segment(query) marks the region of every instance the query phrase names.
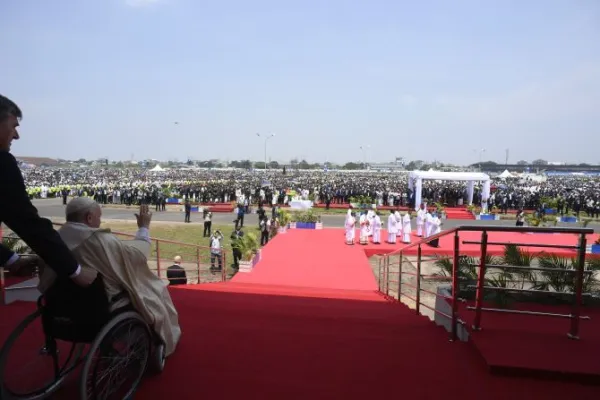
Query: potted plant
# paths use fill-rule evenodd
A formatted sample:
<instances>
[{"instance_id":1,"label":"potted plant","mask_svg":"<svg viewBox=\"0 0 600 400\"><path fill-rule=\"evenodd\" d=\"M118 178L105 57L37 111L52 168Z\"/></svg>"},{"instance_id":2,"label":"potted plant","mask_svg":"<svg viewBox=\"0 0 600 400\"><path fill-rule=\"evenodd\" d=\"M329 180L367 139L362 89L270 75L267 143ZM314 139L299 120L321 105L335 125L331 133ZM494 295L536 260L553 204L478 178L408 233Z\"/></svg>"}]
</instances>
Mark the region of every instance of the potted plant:
<instances>
[{"instance_id":1,"label":"potted plant","mask_svg":"<svg viewBox=\"0 0 600 400\"><path fill-rule=\"evenodd\" d=\"M239 263L239 272L250 272L254 266L258 262L256 259L260 260L260 245L257 236L252 232L246 232L238 241L237 245L241 253L241 257Z\"/></svg>"},{"instance_id":2,"label":"potted plant","mask_svg":"<svg viewBox=\"0 0 600 400\"><path fill-rule=\"evenodd\" d=\"M278 233L286 233L289 226L292 221L292 218L289 211L285 210L280 210L279 213L279 224Z\"/></svg>"}]
</instances>

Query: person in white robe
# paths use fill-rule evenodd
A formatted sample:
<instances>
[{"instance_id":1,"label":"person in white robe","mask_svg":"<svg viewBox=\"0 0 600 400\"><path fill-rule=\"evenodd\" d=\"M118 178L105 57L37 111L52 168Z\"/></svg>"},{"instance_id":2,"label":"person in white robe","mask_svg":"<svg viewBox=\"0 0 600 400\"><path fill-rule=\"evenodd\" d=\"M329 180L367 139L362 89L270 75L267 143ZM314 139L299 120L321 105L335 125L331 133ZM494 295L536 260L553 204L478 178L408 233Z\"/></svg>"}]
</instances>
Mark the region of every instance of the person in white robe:
<instances>
[{"instance_id":1,"label":"person in white robe","mask_svg":"<svg viewBox=\"0 0 600 400\"><path fill-rule=\"evenodd\" d=\"M431 218L430 224L431 228L430 236L432 236L441 232L442 221L441 220L436 213L434 213ZM428 243L433 247L439 247L439 238L437 238Z\"/></svg>"},{"instance_id":2,"label":"person in white robe","mask_svg":"<svg viewBox=\"0 0 600 400\"><path fill-rule=\"evenodd\" d=\"M403 243L408 244L412 243L411 242L411 231L412 233L411 221L410 210L406 212L406 214L402 217L403 235Z\"/></svg>"},{"instance_id":3,"label":"person in white robe","mask_svg":"<svg viewBox=\"0 0 600 400\"><path fill-rule=\"evenodd\" d=\"M425 220L424 228L424 238L431 236L432 224L431 226L432 217L431 213L427 210L424 220Z\"/></svg>"},{"instance_id":4,"label":"person in white robe","mask_svg":"<svg viewBox=\"0 0 600 400\"><path fill-rule=\"evenodd\" d=\"M372 240L374 244L380 244L381 242L381 236L382 224L381 219L379 213L376 213L373 219L373 233Z\"/></svg>"},{"instance_id":5,"label":"person in white robe","mask_svg":"<svg viewBox=\"0 0 600 400\"><path fill-rule=\"evenodd\" d=\"M368 244L369 230L369 221L367 217L367 213L363 212L360 217L359 221L360 227L360 234L359 241L361 245L365 245Z\"/></svg>"},{"instance_id":6,"label":"person in white robe","mask_svg":"<svg viewBox=\"0 0 600 400\"><path fill-rule=\"evenodd\" d=\"M375 216L375 207L371 208L373 209L368 210L367 214L367 218L369 223L368 228L368 235L371 236L373 235L373 220Z\"/></svg>"},{"instance_id":7,"label":"person in white robe","mask_svg":"<svg viewBox=\"0 0 600 400\"><path fill-rule=\"evenodd\" d=\"M397 228L397 221L393 211L391 209L388 217L387 224L388 234L388 238L387 242L390 244L395 244L396 242Z\"/></svg>"},{"instance_id":8,"label":"person in white robe","mask_svg":"<svg viewBox=\"0 0 600 400\"><path fill-rule=\"evenodd\" d=\"M402 237L403 233L402 232L403 230L402 217L399 211L397 209L394 213L394 215L396 219L397 232L396 233L397 237L403 238Z\"/></svg>"},{"instance_id":9,"label":"person in white robe","mask_svg":"<svg viewBox=\"0 0 600 400\"><path fill-rule=\"evenodd\" d=\"M417 212L416 221L417 231L417 235L418 237L422 237L424 232L423 231L425 219L426 212L424 209L424 204L421 204L419 209Z\"/></svg>"},{"instance_id":10,"label":"person in white robe","mask_svg":"<svg viewBox=\"0 0 600 400\"><path fill-rule=\"evenodd\" d=\"M353 245L355 240L355 227L356 221L353 214L351 213L347 216L345 224L345 234L346 244Z\"/></svg>"},{"instance_id":11,"label":"person in white robe","mask_svg":"<svg viewBox=\"0 0 600 400\"><path fill-rule=\"evenodd\" d=\"M102 209L96 202L89 198L81 197L71 200L66 208L66 222L58 231L62 239L72 252L82 269L101 275L109 299L125 291L128 295L112 304L112 311L131 304L164 343L166 357L173 353L182 335L178 320L178 315L168 291L167 285L148 268L148 258L151 248L151 241L149 235L149 225L152 217L147 205L140 206L140 213L136 215L139 229L134 240L121 240L108 229L100 228ZM44 268L40 276L39 290L44 293L51 287L57 277L50 268Z\"/></svg>"}]
</instances>

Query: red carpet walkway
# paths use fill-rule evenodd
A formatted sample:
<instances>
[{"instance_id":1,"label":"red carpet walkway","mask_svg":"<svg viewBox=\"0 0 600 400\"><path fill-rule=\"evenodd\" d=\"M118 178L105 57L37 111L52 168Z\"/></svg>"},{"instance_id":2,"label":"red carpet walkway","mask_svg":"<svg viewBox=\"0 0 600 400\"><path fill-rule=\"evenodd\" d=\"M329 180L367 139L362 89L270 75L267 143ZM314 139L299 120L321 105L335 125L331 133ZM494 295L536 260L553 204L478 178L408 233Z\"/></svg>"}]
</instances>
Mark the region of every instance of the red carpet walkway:
<instances>
[{"instance_id":1,"label":"red carpet walkway","mask_svg":"<svg viewBox=\"0 0 600 400\"><path fill-rule=\"evenodd\" d=\"M303 287L354 290L377 290L377 284L362 246L349 246L344 243L343 231L338 229L316 230L299 230L293 229L284 234L279 234L263 249L262 258L251 273L239 273L233 278L233 282L242 283L254 283Z\"/></svg>"}]
</instances>

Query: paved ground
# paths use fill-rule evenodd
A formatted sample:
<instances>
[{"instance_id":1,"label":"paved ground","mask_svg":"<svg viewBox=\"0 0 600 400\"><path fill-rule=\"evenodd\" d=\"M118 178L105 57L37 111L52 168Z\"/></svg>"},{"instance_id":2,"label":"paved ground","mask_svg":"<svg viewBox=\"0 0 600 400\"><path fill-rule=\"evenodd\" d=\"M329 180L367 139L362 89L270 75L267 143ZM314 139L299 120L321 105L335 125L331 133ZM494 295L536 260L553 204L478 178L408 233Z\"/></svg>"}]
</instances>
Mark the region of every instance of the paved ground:
<instances>
[{"instance_id":1,"label":"paved ground","mask_svg":"<svg viewBox=\"0 0 600 400\"><path fill-rule=\"evenodd\" d=\"M46 199L33 201L42 216L50 218L64 218L64 207L60 199ZM496 221L452 220L445 220L442 228L449 229L461 225L473 225L478 224L491 225L514 226L515 222L510 220ZM134 213L136 209L133 207L129 209L117 208L111 208L110 206L103 209L103 219L135 220ZM153 221L178 222L183 222L184 218L183 212L169 212L155 212L153 216ZM325 227L343 227L345 215L323 215L321 218ZM234 218L233 213L213 213L213 223L217 225L231 224ZM249 214L245 216L245 223L257 223L257 214ZM202 215L198 213L192 213L192 221L202 222ZM600 225L596 224L590 224L589 228L595 228L596 232L600 232ZM559 224L559 226L575 226L575 224Z\"/></svg>"}]
</instances>

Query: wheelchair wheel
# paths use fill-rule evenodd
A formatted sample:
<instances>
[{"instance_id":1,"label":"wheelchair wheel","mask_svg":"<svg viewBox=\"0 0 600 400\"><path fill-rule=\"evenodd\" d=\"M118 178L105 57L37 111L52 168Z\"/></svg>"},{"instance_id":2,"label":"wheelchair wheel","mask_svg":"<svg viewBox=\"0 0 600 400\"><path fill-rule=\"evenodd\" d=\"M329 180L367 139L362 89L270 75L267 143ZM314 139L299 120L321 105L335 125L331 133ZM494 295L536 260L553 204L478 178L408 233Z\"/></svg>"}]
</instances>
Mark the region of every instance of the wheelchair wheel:
<instances>
[{"instance_id":1,"label":"wheelchair wheel","mask_svg":"<svg viewBox=\"0 0 600 400\"><path fill-rule=\"evenodd\" d=\"M58 390L71 371L81 362L85 345L76 343L49 340L44 336L39 310L37 310L22 321L6 340L0 352L0 400L36 400L48 397Z\"/></svg>"},{"instance_id":2,"label":"wheelchair wheel","mask_svg":"<svg viewBox=\"0 0 600 400\"><path fill-rule=\"evenodd\" d=\"M129 399L133 397L147 368L152 348L152 342L150 329L140 315L134 312L125 312L118 315L105 325L92 344L82 369L80 380L80 396L81 400Z\"/></svg>"},{"instance_id":3,"label":"wheelchair wheel","mask_svg":"<svg viewBox=\"0 0 600 400\"><path fill-rule=\"evenodd\" d=\"M164 344L159 342L155 347L152 356L152 372L160 374L164 369L165 364L166 360L166 349Z\"/></svg>"}]
</instances>

